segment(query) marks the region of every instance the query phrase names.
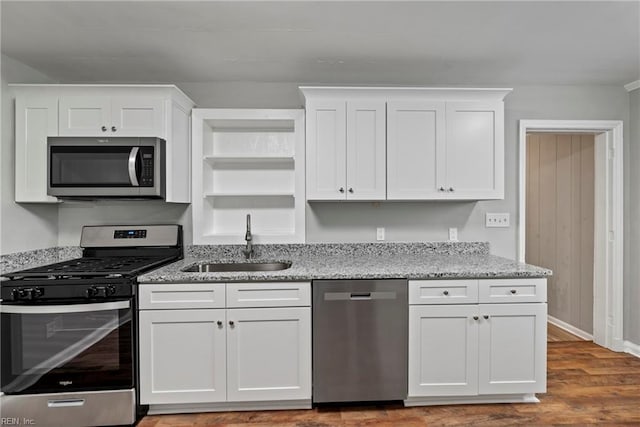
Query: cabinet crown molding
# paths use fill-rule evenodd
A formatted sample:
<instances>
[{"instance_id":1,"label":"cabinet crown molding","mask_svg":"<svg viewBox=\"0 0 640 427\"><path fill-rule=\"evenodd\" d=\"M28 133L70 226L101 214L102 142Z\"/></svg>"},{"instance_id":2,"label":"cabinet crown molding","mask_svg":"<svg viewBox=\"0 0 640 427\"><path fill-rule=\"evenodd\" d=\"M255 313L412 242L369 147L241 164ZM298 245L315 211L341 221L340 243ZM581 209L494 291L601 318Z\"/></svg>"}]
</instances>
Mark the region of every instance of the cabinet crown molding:
<instances>
[{"instance_id":1,"label":"cabinet crown molding","mask_svg":"<svg viewBox=\"0 0 640 427\"><path fill-rule=\"evenodd\" d=\"M381 98L410 99L415 98L435 100L462 101L480 101L485 100L502 101L506 95L514 89L506 88L434 87L377 87L355 86L300 86L299 89L305 99L314 98L314 99L327 97L328 98L345 97L352 98Z\"/></svg>"}]
</instances>

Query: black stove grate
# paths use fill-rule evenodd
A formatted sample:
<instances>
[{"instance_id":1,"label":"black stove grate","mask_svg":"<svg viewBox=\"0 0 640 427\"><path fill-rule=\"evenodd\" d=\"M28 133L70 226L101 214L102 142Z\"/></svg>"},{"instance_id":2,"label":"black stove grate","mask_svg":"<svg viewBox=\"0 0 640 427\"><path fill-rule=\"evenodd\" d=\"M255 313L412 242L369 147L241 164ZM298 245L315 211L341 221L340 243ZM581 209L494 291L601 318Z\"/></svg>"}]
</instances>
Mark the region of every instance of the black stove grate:
<instances>
[{"instance_id":1,"label":"black stove grate","mask_svg":"<svg viewBox=\"0 0 640 427\"><path fill-rule=\"evenodd\" d=\"M5 276L13 279L20 278L32 278L39 277L43 278L74 277L99 277L119 275L122 276L132 276L144 271L172 260L172 257L132 256L120 256L118 257L88 257L78 258L44 266L23 270L5 274Z\"/></svg>"}]
</instances>

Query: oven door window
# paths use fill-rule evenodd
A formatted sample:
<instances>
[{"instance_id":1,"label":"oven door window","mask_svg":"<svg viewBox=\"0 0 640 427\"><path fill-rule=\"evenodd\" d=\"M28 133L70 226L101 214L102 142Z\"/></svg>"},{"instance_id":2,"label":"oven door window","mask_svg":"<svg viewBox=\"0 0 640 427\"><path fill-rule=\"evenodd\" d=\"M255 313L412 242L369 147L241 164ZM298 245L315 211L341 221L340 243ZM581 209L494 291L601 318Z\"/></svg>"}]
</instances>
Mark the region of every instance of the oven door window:
<instances>
[{"instance_id":1,"label":"oven door window","mask_svg":"<svg viewBox=\"0 0 640 427\"><path fill-rule=\"evenodd\" d=\"M129 161L134 147L128 146L52 146L50 156L50 182L52 187L132 187L131 175L139 172L141 167L140 159L134 155L133 164ZM129 172L132 165L134 168L134 172Z\"/></svg>"},{"instance_id":2,"label":"oven door window","mask_svg":"<svg viewBox=\"0 0 640 427\"><path fill-rule=\"evenodd\" d=\"M133 388L133 326L131 301L88 304L28 306L18 305L1 305L1 391L8 394L77 391L84 390L120 389Z\"/></svg>"}]
</instances>

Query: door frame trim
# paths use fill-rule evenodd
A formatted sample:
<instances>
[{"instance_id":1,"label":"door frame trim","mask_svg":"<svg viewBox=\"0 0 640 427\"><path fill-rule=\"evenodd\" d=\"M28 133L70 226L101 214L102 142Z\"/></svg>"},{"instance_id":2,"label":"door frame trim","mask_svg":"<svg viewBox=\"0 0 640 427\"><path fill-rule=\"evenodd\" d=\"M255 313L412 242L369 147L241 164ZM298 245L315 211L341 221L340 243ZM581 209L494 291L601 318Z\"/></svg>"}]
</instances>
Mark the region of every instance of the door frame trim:
<instances>
[{"instance_id":1,"label":"door frame trim","mask_svg":"<svg viewBox=\"0 0 640 427\"><path fill-rule=\"evenodd\" d=\"M605 243L602 248L596 248L594 263L594 279L596 283L605 282L594 286L594 342L615 351L624 351L623 328L623 209L623 122L615 120L519 120L519 164L517 244L517 260L523 263L525 259L526 221L526 137L528 132L585 132L605 135L607 150L596 150L596 161L603 165L604 175L599 178L606 180L604 199L606 203L602 213L603 230L596 229L595 239L597 243L599 231ZM598 151L606 154L604 159L598 158Z\"/></svg>"}]
</instances>

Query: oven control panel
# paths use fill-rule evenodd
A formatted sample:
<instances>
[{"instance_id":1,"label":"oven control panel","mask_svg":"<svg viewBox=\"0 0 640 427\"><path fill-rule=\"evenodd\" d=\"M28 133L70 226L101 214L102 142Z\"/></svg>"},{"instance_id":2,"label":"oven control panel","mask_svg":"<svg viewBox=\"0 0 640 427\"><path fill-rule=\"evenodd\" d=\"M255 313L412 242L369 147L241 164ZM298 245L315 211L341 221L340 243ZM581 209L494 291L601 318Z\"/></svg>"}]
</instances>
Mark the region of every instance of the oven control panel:
<instances>
[{"instance_id":1,"label":"oven control panel","mask_svg":"<svg viewBox=\"0 0 640 427\"><path fill-rule=\"evenodd\" d=\"M131 238L135 239L146 238L147 234L147 229L136 229L134 230L114 230L114 239L131 239Z\"/></svg>"}]
</instances>

